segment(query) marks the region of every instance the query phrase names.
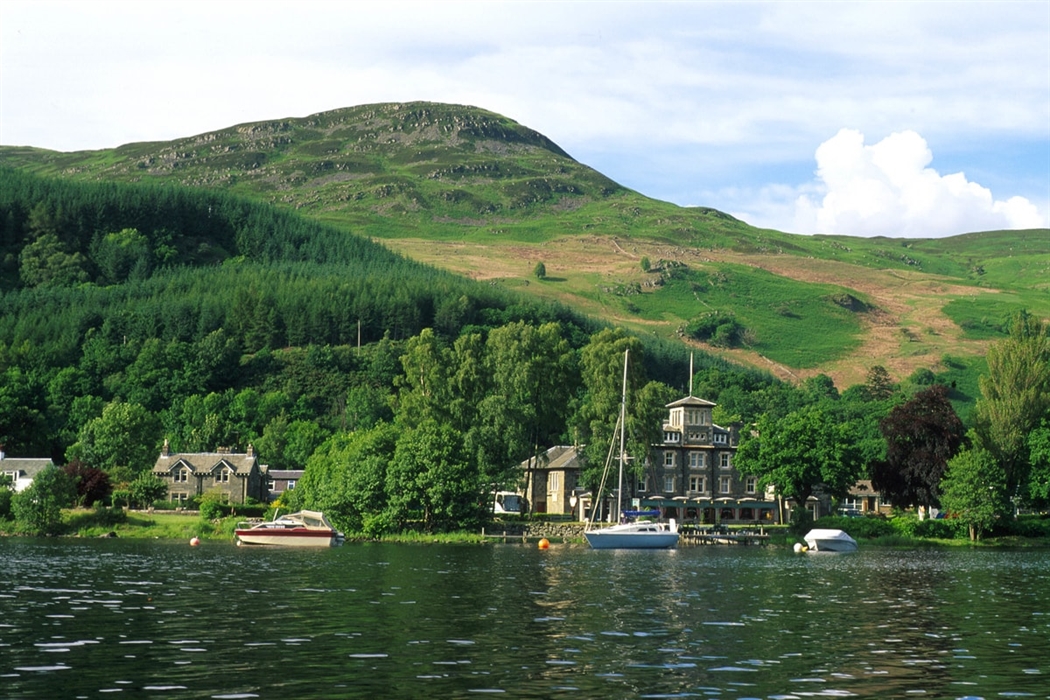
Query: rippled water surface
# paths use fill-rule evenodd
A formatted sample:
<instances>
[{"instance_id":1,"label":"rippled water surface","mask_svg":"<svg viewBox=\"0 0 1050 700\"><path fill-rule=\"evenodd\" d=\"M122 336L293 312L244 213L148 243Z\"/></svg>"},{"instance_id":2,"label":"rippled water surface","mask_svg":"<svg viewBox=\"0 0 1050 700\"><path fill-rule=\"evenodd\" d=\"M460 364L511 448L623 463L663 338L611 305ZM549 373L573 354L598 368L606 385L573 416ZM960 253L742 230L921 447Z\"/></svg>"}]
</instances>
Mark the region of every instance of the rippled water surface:
<instances>
[{"instance_id":1,"label":"rippled water surface","mask_svg":"<svg viewBox=\"0 0 1050 700\"><path fill-rule=\"evenodd\" d=\"M0 539L0 698L394 698L503 696L546 698L779 698L845 697L958 698L1050 697L1050 552L863 549L852 555L796 555L783 550L740 547L698 547L667 551L593 551L582 546L555 546L546 552L520 545L469 546L352 544L326 551L255 549L211 542L194 549L184 544L111 540L57 541Z\"/></svg>"}]
</instances>

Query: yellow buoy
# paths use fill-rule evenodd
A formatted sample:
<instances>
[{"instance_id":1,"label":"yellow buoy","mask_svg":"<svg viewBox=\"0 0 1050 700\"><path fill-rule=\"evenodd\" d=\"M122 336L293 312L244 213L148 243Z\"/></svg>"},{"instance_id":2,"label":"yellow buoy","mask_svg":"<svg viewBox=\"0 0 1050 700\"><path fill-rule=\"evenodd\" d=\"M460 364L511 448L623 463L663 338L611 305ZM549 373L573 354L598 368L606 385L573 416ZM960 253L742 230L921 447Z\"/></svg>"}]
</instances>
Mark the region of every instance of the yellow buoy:
<instances>
[{"instance_id":1,"label":"yellow buoy","mask_svg":"<svg viewBox=\"0 0 1050 700\"><path fill-rule=\"evenodd\" d=\"M539 549L545 550L549 548L550 542L545 538L541 538L538 543Z\"/></svg>"}]
</instances>

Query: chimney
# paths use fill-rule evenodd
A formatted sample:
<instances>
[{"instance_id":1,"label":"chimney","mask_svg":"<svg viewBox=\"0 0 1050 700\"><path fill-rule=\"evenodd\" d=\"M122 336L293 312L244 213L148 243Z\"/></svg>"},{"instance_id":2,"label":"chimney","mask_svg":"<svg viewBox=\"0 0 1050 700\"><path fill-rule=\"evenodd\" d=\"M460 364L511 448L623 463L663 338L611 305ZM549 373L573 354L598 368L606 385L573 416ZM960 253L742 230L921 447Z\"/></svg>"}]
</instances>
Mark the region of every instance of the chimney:
<instances>
[{"instance_id":1,"label":"chimney","mask_svg":"<svg viewBox=\"0 0 1050 700\"><path fill-rule=\"evenodd\" d=\"M247 451L246 453L248 457L253 457L254 455L254 448L253 446L250 442L247 447Z\"/></svg>"},{"instance_id":2,"label":"chimney","mask_svg":"<svg viewBox=\"0 0 1050 700\"><path fill-rule=\"evenodd\" d=\"M161 455L162 458L168 458L170 455L170 447L169 440L166 438L164 441L162 448Z\"/></svg>"}]
</instances>

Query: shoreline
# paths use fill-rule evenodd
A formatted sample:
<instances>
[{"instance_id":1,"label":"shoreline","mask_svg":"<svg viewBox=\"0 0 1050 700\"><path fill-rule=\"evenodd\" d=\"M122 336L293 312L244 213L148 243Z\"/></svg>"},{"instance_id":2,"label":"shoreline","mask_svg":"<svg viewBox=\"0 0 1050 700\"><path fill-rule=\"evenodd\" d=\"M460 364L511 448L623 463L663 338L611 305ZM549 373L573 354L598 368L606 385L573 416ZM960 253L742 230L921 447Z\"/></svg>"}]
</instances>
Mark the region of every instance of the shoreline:
<instances>
[{"instance_id":1,"label":"shoreline","mask_svg":"<svg viewBox=\"0 0 1050 700\"><path fill-rule=\"evenodd\" d=\"M185 541L196 538L203 542L227 542L234 544L234 530L240 517L234 516L212 521L203 520L197 512L167 512L125 511L123 522L97 523L94 511L81 509L64 511L62 519L71 532L58 535L40 536L49 539L72 539L117 538L123 539ZM585 544L582 534L583 524L562 522L539 522L489 523L478 532L463 531L443 533L406 532L377 538L358 533L346 533L346 543L455 544L476 544L509 543L533 544L544 538L555 544ZM1004 550L1050 548L1050 538L1011 535L985 538L974 543L967 539L924 538L894 534L875 537L856 537L862 549L870 547L895 547L908 549L962 547ZM768 543L760 546L790 549L801 537L790 533L786 526L767 527L770 533ZM9 521L0 521L0 537L33 537L8 531Z\"/></svg>"}]
</instances>

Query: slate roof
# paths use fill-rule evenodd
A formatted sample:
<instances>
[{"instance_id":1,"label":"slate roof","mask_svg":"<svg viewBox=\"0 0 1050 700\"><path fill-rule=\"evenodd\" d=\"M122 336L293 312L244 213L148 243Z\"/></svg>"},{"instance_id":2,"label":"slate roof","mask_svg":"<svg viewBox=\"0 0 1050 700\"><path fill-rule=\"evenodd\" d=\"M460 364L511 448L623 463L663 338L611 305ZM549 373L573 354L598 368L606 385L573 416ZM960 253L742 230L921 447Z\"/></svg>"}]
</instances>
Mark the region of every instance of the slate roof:
<instances>
[{"instance_id":1,"label":"slate roof","mask_svg":"<svg viewBox=\"0 0 1050 700\"><path fill-rule=\"evenodd\" d=\"M578 469L582 467L581 456L575 446L555 446L548 449L544 454L540 456L538 465L534 464L534 468L553 470L557 470ZM523 468L528 468L529 461L525 460L519 465Z\"/></svg>"},{"instance_id":2,"label":"slate roof","mask_svg":"<svg viewBox=\"0 0 1050 700\"><path fill-rule=\"evenodd\" d=\"M212 473L217 471L223 466L228 466L238 476L248 476L258 464L258 458L250 445L247 453L231 453L222 451L203 453L169 453L162 451L153 468L153 473L167 474L172 472L176 467L187 466L193 474Z\"/></svg>"},{"instance_id":3,"label":"slate roof","mask_svg":"<svg viewBox=\"0 0 1050 700\"><path fill-rule=\"evenodd\" d=\"M52 460L47 458L13 458L5 456L0 462L0 473L15 472L22 478L33 478L41 471L47 467L52 465Z\"/></svg>"}]
</instances>

